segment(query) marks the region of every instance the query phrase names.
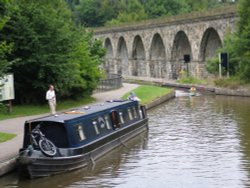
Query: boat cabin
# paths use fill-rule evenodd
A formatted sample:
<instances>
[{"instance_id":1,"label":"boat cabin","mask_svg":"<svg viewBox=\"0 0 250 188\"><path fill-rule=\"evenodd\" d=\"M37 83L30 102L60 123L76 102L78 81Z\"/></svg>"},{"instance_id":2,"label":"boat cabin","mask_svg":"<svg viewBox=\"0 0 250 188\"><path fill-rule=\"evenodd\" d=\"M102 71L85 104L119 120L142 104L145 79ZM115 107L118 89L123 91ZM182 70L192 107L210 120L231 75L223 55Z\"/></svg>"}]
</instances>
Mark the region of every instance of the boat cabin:
<instances>
[{"instance_id":1,"label":"boat cabin","mask_svg":"<svg viewBox=\"0 0 250 188\"><path fill-rule=\"evenodd\" d=\"M77 148L92 143L100 138L111 137L109 136L113 134L119 130L127 128L132 125L141 120L146 118L146 113L144 107L139 105L137 101L129 101L118 100L114 101L108 101L104 103L87 106L83 107L60 113L58 116L49 116L36 119L25 122L23 148L27 148L31 143L31 131L38 125L40 125L40 129L47 138L54 143L57 148Z\"/></svg>"}]
</instances>

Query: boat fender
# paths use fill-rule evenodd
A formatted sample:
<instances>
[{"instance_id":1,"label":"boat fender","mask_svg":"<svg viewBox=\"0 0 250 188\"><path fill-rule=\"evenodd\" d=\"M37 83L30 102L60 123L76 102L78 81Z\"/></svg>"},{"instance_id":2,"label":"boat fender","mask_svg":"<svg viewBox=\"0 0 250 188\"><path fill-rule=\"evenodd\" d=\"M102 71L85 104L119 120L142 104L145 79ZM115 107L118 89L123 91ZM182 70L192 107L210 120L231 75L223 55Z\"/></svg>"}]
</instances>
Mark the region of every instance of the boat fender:
<instances>
[{"instance_id":1,"label":"boat fender","mask_svg":"<svg viewBox=\"0 0 250 188\"><path fill-rule=\"evenodd\" d=\"M30 145L27 147L28 155L31 156L32 154L34 149L32 145Z\"/></svg>"}]
</instances>

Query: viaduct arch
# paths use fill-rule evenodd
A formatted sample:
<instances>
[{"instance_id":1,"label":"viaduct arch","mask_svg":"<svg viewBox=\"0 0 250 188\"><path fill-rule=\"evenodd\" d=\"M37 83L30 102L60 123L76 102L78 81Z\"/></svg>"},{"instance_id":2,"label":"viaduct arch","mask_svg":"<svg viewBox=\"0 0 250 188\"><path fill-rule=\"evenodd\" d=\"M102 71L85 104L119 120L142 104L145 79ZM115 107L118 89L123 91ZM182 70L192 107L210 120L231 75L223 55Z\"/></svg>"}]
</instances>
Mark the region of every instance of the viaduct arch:
<instances>
[{"instance_id":1,"label":"viaduct arch","mask_svg":"<svg viewBox=\"0 0 250 188\"><path fill-rule=\"evenodd\" d=\"M95 38L102 39L107 52L105 59L105 69L110 73L118 73L125 77L130 76L169 79L177 79L179 75L180 70L185 67L183 61L183 57L186 53L190 55L191 62L188 64L190 73L191 74L197 77L206 77L208 74L205 69L205 65L208 59L217 55L217 49L223 46L223 41L227 33L235 31L235 24L238 18L234 7L225 10L223 12L219 11L203 15L199 14L195 15L189 15L185 18L181 17L173 17L176 19L162 20L161 21L153 20L147 21L150 23L139 23L135 25L124 26L108 28L100 28L95 30L94 33Z\"/></svg>"}]
</instances>

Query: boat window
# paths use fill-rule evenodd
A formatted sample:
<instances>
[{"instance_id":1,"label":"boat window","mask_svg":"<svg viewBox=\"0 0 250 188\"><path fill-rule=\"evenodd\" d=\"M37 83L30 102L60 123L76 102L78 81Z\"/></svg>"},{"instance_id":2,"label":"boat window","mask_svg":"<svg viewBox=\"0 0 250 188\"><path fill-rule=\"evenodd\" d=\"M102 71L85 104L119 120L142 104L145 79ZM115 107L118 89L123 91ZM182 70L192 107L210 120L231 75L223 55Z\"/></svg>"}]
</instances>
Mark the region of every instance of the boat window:
<instances>
[{"instance_id":1,"label":"boat window","mask_svg":"<svg viewBox=\"0 0 250 188\"><path fill-rule=\"evenodd\" d=\"M101 115L100 118L99 116L97 120L100 127L101 128L105 128L105 121L103 117Z\"/></svg>"},{"instance_id":2,"label":"boat window","mask_svg":"<svg viewBox=\"0 0 250 188\"><path fill-rule=\"evenodd\" d=\"M119 117L121 125L122 124L124 123L123 113L121 112L119 112Z\"/></svg>"},{"instance_id":3,"label":"boat window","mask_svg":"<svg viewBox=\"0 0 250 188\"><path fill-rule=\"evenodd\" d=\"M111 114L111 119L113 128L115 129L120 127L120 116L118 111L112 111Z\"/></svg>"},{"instance_id":4,"label":"boat window","mask_svg":"<svg viewBox=\"0 0 250 188\"><path fill-rule=\"evenodd\" d=\"M140 119L143 119L143 113L141 107L139 110Z\"/></svg>"},{"instance_id":5,"label":"boat window","mask_svg":"<svg viewBox=\"0 0 250 188\"><path fill-rule=\"evenodd\" d=\"M133 114L134 118L137 118L137 111L135 107L133 107Z\"/></svg>"},{"instance_id":6,"label":"boat window","mask_svg":"<svg viewBox=\"0 0 250 188\"><path fill-rule=\"evenodd\" d=\"M109 115L107 115L104 117L105 119L107 129L111 129L110 120Z\"/></svg>"},{"instance_id":7,"label":"boat window","mask_svg":"<svg viewBox=\"0 0 250 188\"><path fill-rule=\"evenodd\" d=\"M77 128L77 132L79 137L79 141L82 141L86 139L86 137L84 133L83 126L81 125L77 125L76 128Z\"/></svg>"},{"instance_id":8,"label":"boat window","mask_svg":"<svg viewBox=\"0 0 250 188\"><path fill-rule=\"evenodd\" d=\"M97 125L97 121L93 121L93 124L96 134L100 134L100 133L99 129Z\"/></svg>"},{"instance_id":9,"label":"boat window","mask_svg":"<svg viewBox=\"0 0 250 188\"><path fill-rule=\"evenodd\" d=\"M131 110L131 108L128 108L128 112L129 120L132 120L133 118Z\"/></svg>"}]
</instances>

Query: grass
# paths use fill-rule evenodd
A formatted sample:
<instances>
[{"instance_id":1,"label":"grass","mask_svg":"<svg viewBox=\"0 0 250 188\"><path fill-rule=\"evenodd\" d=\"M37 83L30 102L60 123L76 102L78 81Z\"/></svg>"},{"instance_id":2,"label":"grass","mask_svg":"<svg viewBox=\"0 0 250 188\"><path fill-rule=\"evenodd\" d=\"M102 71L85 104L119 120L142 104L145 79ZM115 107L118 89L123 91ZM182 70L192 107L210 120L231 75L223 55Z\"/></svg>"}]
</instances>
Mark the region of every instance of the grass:
<instances>
[{"instance_id":1,"label":"grass","mask_svg":"<svg viewBox=\"0 0 250 188\"><path fill-rule=\"evenodd\" d=\"M137 97L141 99L141 104L147 104L152 101L153 101L158 98L162 96L171 92L171 89L158 86L148 85L142 85L132 91L136 92L135 93ZM121 98L123 99L127 99L128 95L129 97L130 92L128 93L127 93Z\"/></svg>"},{"instance_id":2,"label":"grass","mask_svg":"<svg viewBox=\"0 0 250 188\"><path fill-rule=\"evenodd\" d=\"M243 87L247 89L249 89L249 84L244 83L243 81L236 77L232 77L228 78L218 78L214 80L214 85L218 87L220 87L232 89L237 89L241 87Z\"/></svg>"},{"instance_id":3,"label":"grass","mask_svg":"<svg viewBox=\"0 0 250 188\"><path fill-rule=\"evenodd\" d=\"M178 80L177 82L181 84L191 84L204 85L208 85L218 87L231 89L235 89L242 88L250 90L250 84L248 83L246 83L238 78L239 77L235 77L225 78L227 77L219 78L210 78L203 80L190 76L192 77L185 77Z\"/></svg>"},{"instance_id":4,"label":"grass","mask_svg":"<svg viewBox=\"0 0 250 188\"><path fill-rule=\"evenodd\" d=\"M36 115L40 114L49 113L49 107L47 103L43 105L13 105L13 108L11 113L0 113L0 120L12 118L25 116ZM76 101L70 100L59 102L57 105L57 111L65 110L79 106L85 105L91 103L95 101L95 99L91 97L85 97L84 99Z\"/></svg>"},{"instance_id":5,"label":"grass","mask_svg":"<svg viewBox=\"0 0 250 188\"><path fill-rule=\"evenodd\" d=\"M204 80L202 80L195 77L189 76L191 77L185 77L178 80L177 82L181 84L200 84L205 85L208 83Z\"/></svg>"},{"instance_id":6,"label":"grass","mask_svg":"<svg viewBox=\"0 0 250 188\"><path fill-rule=\"evenodd\" d=\"M15 137L17 135L13 134L5 133L0 132L0 143L3 142L7 141Z\"/></svg>"}]
</instances>

